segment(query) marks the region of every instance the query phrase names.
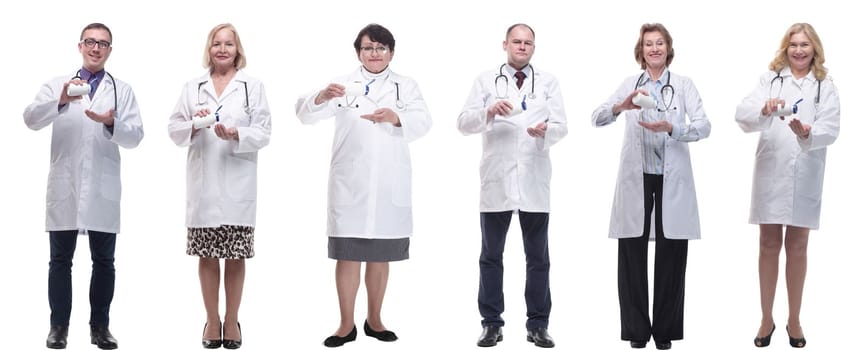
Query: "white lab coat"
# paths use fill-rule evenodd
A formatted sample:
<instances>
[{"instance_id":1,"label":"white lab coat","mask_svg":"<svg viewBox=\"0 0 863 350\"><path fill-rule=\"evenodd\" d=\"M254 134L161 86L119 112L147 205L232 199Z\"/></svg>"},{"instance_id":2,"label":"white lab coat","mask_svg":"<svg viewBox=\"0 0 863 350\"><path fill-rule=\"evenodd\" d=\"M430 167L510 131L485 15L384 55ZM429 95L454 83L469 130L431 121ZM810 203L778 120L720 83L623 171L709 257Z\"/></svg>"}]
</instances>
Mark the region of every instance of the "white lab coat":
<instances>
[{"instance_id":1,"label":"white lab coat","mask_svg":"<svg viewBox=\"0 0 863 350\"><path fill-rule=\"evenodd\" d=\"M408 143L426 134L432 125L430 114L416 82L388 69L369 86L369 95L355 99L342 97L333 99L320 105L313 104L320 89L298 99L296 106L297 116L303 124L313 124L325 119L336 117L328 191L328 217L327 234L332 237L343 237L385 239L405 238L412 235L411 186L411 162ZM399 116L401 127L396 127L390 123L374 123L359 116L369 114L379 108L390 108ZM369 82L368 74L362 67L349 75L336 78L332 82L343 84L349 81L362 81L364 85ZM399 109L396 105L396 85L405 109ZM351 101L351 107L345 107Z\"/></svg>"},{"instance_id":2,"label":"white lab coat","mask_svg":"<svg viewBox=\"0 0 863 350\"><path fill-rule=\"evenodd\" d=\"M691 165L688 143L709 137L711 126L704 111L699 93L690 79L671 72L669 81L675 92L671 108L677 107L669 113L669 120L673 125L672 135L666 137L664 153L663 194L663 228L664 236L669 239L700 239L700 226L694 181ZM644 229L644 204L643 159L642 154L644 146L642 126L638 125L640 110L629 110L624 113L626 125L619 169L613 204L609 233L609 238L629 238L642 236ZM592 123L597 127L608 125L620 118L613 116L612 106L622 101L633 91L641 72L624 80L617 90L609 99L593 112ZM651 237L655 236L655 225L651 224Z\"/></svg>"},{"instance_id":3,"label":"white lab coat","mask_svg":"<svg viewBox=\"0 0 863 350\"><path fill-rule=\"evenodd\" d=\"M133 91L129 85L120 80L114 80L106 73L92 99L87 95L58 109L62 85L77 74L72 73L54 78L42 86L34 101L25 110L23 115L26 125L35 131L52 124L51 163L48 179L47 194L46 231L87 230L115 233L120 232L120 205L121 191L119 146L132 149L139 144L144 135L141 116ZM86 108L101 114L115 107L115 88L117 100L113 130L83 114Z\"/></svg>"},{"instance_id":4,"label":"white lab coat","mask_svg":"<svg viewBox=\"0 0 863 350\"><path fill-rule=\"evenodd\" d=\"M504 78L498 79L501 91L497 92L495 83L500 70L491 70L480 74L476 79L463 109L458 118L457 127L465 135L482 133L483 154L480 163L480 212L498 212L516 210L531 212L550 212L550 186L552 170L549 149L568 134L567 123L561 90L557 80L551 73L535 70L535 99L530 98L532 76L528 70L521 89L516 86L515 69L506 65L504 72L508 79L506 96L514 108L521 108L521 101L526 101L527 109L514 116L495 116L487 119L487 109L502 96ZM534 138L527 133L527 128L534 127L541 122L547 122L548 126L545 137Z\"/></svg>"},{"instance_id":5,"label":"white lab coat","mask_svg":"<svg viewBox=\"0 0 863 350\"><path fill-rule=\"evenodd\" d=\"M787 125L792 118L786 117L784 121L776 117L761 117L761 110L770 93L771 81L777 74L771 71L762 75L757 86L738 106L735 118L744 132L761 132L757 148L751 200L750 224L781 224L818 229L819 225L822 191L826 158L826 147L834 142L838 136L840 127L840 106L838 94L835 86L829 77L821 82L820 101L818 108L814 104L818 91L818 83L811 71L798 85L788 67L779 72L784 80L780 95L778 91L780 82L776 80L773 94L777 94L790 105L802 98L797 114L792 117L812 126L809 138L800 140Z\"/></svg>"},{"instance_id":6,"label":"white lab coat","mask_svg":"<svg viewBox=\"0 0 863 350\"><path fill-rule=\"evenodd\" d=\"M239 70L218 98L209 73L186 83L169 122L168 129L171 138L179 147L188 147L187 166L186 227L218 227L222 225L255 226L256 218L257 170L258 151L269 143L271 131L271 116L263 83ZM213 114L221 104L219 123L227 127L237 127L239 141L226 141L216 135L213 127L200 129L193 134L193 117L197 111L206 108ZM248 90L248 109L246 109L246 86Z\"/></svg>"}]
</instances>

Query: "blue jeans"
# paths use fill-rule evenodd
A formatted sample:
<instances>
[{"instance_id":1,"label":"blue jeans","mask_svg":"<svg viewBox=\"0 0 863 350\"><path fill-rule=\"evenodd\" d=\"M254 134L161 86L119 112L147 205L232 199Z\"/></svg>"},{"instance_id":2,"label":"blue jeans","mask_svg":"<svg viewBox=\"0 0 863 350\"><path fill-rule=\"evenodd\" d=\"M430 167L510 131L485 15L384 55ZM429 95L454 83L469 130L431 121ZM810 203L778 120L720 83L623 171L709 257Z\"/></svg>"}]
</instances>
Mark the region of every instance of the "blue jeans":
<instances>
[{"instance_id":1,"label":"blue jeans","mask_svg":"<svg viewBox=\"0 0 863 350\"><path fill-rule=\"evenodd\" d=\"M49 232L50 240L50 256L48 286L49 303L51 310L51 325L60 326L68 326L70 318L72 305L72 278L71 269L78 236L78 230L54 231ZM116 234L94 231L88 231L88 235L91 254L92 270L89 295L91 308L90 325L94 327L107 327L109 323L109 311L114 292L115 278L114 258L116 242Z\"/></svg>"}]
</instances>

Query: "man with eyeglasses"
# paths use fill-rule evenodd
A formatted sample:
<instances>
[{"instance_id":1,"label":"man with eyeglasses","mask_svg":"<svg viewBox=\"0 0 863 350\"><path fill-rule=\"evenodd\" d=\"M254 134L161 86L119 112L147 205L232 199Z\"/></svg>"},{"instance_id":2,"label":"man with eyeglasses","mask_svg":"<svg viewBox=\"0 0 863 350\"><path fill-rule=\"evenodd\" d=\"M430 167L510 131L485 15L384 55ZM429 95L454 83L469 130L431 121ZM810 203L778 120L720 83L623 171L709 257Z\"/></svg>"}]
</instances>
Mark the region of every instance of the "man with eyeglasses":
<instances>
[{"instance_id":1,"label":"man with eyeglasses","mask_svg":"<svg viewBox=\"0 0 863 350\"><path fill-rule=\"evenodd\" d=\"M507 62L478 76L458 120L458 129L465 135L482 134L483 153L480 164L480 219L482 246L479 261L480 278L478 304L482 320L483 331L476 346L491 347L503 340L502 328L504 324L503 257L506 235L512 218L516 213L521 227L526 262L525 301L527 308L527 341L539 347L549 348L555 345L547 330L551 306L549 279L550 262L548 244L548 231L550 204L551 163L549 149L568 134L562 95L557 79L549 73L534 69L530 63L535 47L535 33L528 25L519 23L509 27L502 45L507 55Z\"/></svg>"},{"instance_id":2,"label":"man with eyeglasses","mask_svg":"<svg viewBox=\"0 0 863 350\"><path fill-rule=\"evenodd\" d=\"M108 330L110 305L113 298L115 278L114 259L116 236L120 228L120 155L118 146L134 149L143 138L142 121L134 94L129 85L114 78L103 69L111 51L112 34L108 27L100 23L91 23L82 30L78 47L83 59L83 65L76 73L60 76L44 84L34 100L23 112L24 122L35 131L52 124L51 165L48 179L46 229L49 233L50 255L48 287L50 314L50 330L45 346L54 349L66 348L72 300L71 266L79 234L88 236L92 262L92 271L89 296L91 306L90 321L91 343L102 349L117 349L117 341ZM80 87L90 86L89 92Z\"/></svg>"}]
</instances>

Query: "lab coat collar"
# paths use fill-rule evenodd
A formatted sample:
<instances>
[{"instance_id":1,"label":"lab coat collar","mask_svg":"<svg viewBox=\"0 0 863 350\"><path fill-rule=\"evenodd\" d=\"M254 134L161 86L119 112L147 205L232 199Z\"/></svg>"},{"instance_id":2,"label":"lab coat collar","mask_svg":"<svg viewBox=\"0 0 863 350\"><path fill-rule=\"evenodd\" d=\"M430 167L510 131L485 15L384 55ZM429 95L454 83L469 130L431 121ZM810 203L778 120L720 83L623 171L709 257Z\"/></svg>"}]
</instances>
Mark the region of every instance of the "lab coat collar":
<instances>
[{"instance_id":1,"label":"lab coat collar","mask_svg":"<svg viewBox=\"0 0 863 350\"><path fill-rule=\"evenodd\" d=\"M222 94L222 99L226 96L239 88L234 82L243 83L248 83L249 77L244 71L238 70L232 79L228 84L225 90ZM196 80L200 86L202 90L211 95L214 99L219 100L215 92L215 88L211 80L210 76L210 72L209 70Z\"/></svg>"},{"instance_id":2,"label":"lab coat collar","mask_svg":"<svg viewBox=\"0 0 863 350\"><path fill-rule=\"evenodd\" d=\"M669 84L669 82L664 80L670 80L670 72L667 65L660 74L658 79L655 81L651 78L650 74L646 68L642 72L643 76L642 83L651 82L655 83L657 82L661 84ZM668 77L668 79L665 78Z\"/></svg>"},{"instance_id":3,"label":"lab coat collar","mask_svg":"<svg viewBox=\"0 0 863 350\"><path fill-rule=\"evenodd\" d=\"M792 80L798 80L794 78L792 73L790 67L786 66L780 71L779 75L784 78L788 78ZM816 81L813 71L810 69L806 76L803 77L804 80Z\"/></svg>"},{"instance_id":4,"label":"lab coat collar","mask_svg":"<svg viewBox=\"0 0 863 350\"><path fill-rule=\"evenodd\" d=\"M503 71L507 72L508 76L514 78L514 74L519 70L507 64L506 64ZM529 63L529 64L522 69L522 71L527 75L525 76L530 77L533 75L539 75L535 73L531 75L531 70L533 70L532 66L533 65Z\"/></svg>"}]
</instances>

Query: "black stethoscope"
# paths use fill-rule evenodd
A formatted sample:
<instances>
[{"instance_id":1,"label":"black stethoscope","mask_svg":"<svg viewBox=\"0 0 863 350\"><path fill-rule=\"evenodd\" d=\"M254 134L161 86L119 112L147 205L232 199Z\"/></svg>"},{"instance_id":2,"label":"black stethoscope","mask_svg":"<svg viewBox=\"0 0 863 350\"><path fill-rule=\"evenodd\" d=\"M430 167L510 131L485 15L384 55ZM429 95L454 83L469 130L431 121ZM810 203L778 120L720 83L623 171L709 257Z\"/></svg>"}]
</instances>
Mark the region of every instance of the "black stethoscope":
<instances>
[{"instance_id":1,"label":"black stethoscope","mask_svg":"<svg viewBox=\"0 0 863 350\"><path fill-rule=\"evenodd\" d=\"M400 110L404 110L406 105L400 98L400 86L398 82L393 82L395 89L396 100L395 104L396 108ZM348 100L348 96L345 96L345 104L339 103L336 105L340 108L359 108L359 104L355 102L358 96L354 96L349 102ZM369 83L365 85L365 90L363 96L368 96L370 89L370 85L376 81L376 79L372 79Z\"/></svg>"},{"instance_id":2,"label":"black stethoscope","mask_svg":"<svg viewBox=\"0 0 863 350\"><path fill-rule=\"evenodd\" d=\"M116 82L112 75L109 72L105 71L105 75L109 77L111 79L113 87L114 98L115 106L114 111L117 112L118 104L118 97L116 89ZM83 80L80 74L81 73L81 69L79 69L76 73L74 77L71 79L76 79ZM95 73L92 74L95 75Z\"/></svg>"},{"instance_id":3,"label":"black stethoscope","mask_svg":"<svg viewBox=\"0 0 863 350\"><path fill-rule=\"evenodd\" d=\"M206 98L202 100L201 97L201 90L202 86L208 82L208 80L199 83L197 90L197 103L200 107L207 103ZM249 98L247 82L243 81L239 81L244 85L245 101L244 108L247 113L249 112Z\"/></svg>"},{"instance_id":4,"label":"black stethoscope","mask_svg":"<svg viewBox=\"0 0 863 350\"><path fill-rule=\"evenodd\" d=\"M770 96L773 98L778 98L781 94L782 88L784 84L784 77L781 76L779 72L777 72L777 75L771 80L770 85ZM817 92L815 102L816 107L820 104L821 87L821 80L817 80ZM778 78L780 86L776 95L773 94L773 90L774 84Z\"/></svg>"},{"instance_id":5,"label":"black stethoscope","mask_svg":"<svg viewBox=\"0 0 863 350\"><path fill-rule=\"evenodd\" d=\"M499 70L499 74L496 76L494 81L496 93L496 97L499 99L506 99L508 96L508 77L503 73L503 69L506 65L506 63L500 66ZM535 72L530 63L526 66L529 67L531 72L531 90L528 96L531 100L536 98L535 91ZM502 77L504 81L504 94L501 94L498 83ZM524 104L524 100L522 103Z\"/></svg>"},{"instance_id":6,"label":"black stethoscope","mask_svg":"<svg viewBox=\"0 0 863 350\"><path fill-rule=\"evenodd\" d=\"M660 89L660 96L662 103L665 108L664 110L659 108L658 105L656 110L660 112L665 112L673 110L677 110L677 107L672 107L675 91L672 85L670 85L670 71L666 70L666 82ZM640 76L635 86L635 90L647 84L649 77L645 80L646 72L643 72ZM670 95L666 93L670 91Z\"/></svg>"}]
</instances>

